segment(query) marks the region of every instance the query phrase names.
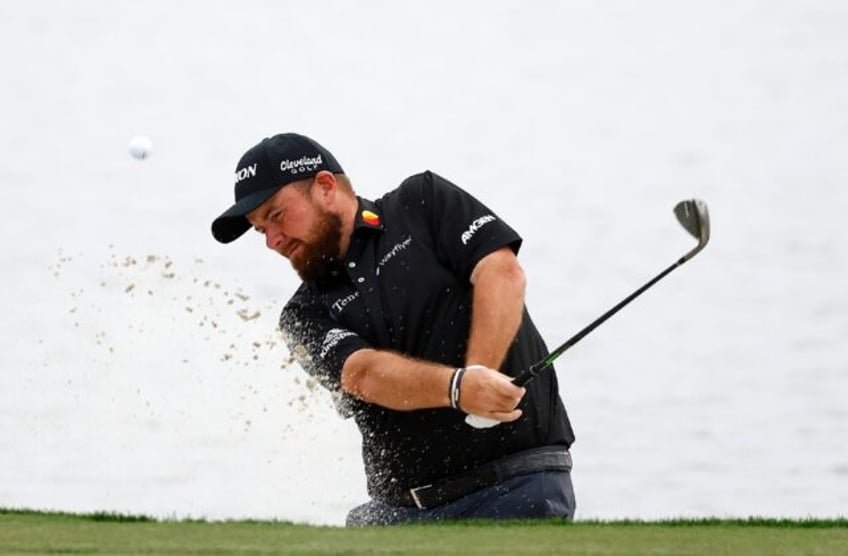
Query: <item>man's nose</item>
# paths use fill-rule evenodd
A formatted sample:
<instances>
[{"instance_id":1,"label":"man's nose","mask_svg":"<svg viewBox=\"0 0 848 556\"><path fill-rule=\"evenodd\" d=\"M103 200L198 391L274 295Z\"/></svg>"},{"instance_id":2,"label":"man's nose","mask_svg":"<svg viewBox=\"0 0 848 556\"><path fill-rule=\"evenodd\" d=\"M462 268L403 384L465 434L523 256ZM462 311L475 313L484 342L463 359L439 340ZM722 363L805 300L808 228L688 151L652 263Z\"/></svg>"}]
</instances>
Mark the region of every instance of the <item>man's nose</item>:
<instances>
[{"instance_id":1,"label":"man's nose","mask_svg":"<svg viewBox=\"0 0 848 556\"><path fill-rule=\"evenodd\" d=\"M276 251L278 246L281 245L284 239L284 235L278 230L273 228L265 230L266 245L268 248Z\"/></svg>"}]
</instances>

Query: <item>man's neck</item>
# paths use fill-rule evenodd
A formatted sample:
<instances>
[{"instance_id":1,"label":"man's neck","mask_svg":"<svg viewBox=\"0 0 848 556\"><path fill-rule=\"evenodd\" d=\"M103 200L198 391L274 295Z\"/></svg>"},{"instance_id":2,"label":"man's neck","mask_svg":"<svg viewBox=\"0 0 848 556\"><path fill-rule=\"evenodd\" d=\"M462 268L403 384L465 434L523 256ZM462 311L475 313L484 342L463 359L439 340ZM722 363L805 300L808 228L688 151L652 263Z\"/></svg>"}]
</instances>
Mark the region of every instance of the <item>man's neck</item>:
<instances>
[{"instance_id":1,"label":"man's neck","mask_svg":"<svg viewBox=\"0 0 848 556\"><path fill-rule=\"evenodd\" d=\"M353 196L347 199L340 216L342 221L342 230L340 248L340 257L342 260L345 258L349 248L351 238L356 220L356 218L359 202L357 196Z\"/></svg>"}]
</instances>

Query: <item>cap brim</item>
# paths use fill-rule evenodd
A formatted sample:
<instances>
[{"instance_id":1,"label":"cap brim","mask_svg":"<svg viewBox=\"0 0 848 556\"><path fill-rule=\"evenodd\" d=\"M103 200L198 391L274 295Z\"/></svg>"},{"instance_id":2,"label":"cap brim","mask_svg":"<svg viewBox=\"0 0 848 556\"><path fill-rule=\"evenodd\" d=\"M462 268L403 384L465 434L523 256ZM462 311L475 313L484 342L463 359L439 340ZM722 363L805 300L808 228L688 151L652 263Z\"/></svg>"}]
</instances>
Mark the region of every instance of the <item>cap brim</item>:
<instances>
[{"instance_id":1,"label":"cap brim","mask_svg":"<svg viewBox=\"0 0 848 556\"><path fill-rule=\"evenodd\" d=\"M276 193L283 185L255 192L242 198L213 221L211 229L213 237L218 241L225 244L233 241L250 229L251 225L245 216L256 209Z\"/></svg>"}]
</instances>

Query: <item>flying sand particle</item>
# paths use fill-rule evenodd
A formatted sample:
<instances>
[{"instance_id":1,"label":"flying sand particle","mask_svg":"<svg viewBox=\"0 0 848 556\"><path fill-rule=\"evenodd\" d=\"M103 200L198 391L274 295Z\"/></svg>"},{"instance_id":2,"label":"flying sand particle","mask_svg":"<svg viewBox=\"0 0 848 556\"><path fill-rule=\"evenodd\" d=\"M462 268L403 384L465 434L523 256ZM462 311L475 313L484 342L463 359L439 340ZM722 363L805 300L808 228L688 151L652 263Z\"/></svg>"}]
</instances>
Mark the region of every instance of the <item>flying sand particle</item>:
<instances>
[{"instance_id":1,"label":"flying sand particle","mask_svg":"<svg viewBox=\"0 0 848 556\"><path fill-rule=\"evenodd\" d=\"M254 320L260 317L260 313L258 310L250 314L247 309L242 309L237 312L237 314L242 320L247 321Z\"/></svg>"}]
</instances>

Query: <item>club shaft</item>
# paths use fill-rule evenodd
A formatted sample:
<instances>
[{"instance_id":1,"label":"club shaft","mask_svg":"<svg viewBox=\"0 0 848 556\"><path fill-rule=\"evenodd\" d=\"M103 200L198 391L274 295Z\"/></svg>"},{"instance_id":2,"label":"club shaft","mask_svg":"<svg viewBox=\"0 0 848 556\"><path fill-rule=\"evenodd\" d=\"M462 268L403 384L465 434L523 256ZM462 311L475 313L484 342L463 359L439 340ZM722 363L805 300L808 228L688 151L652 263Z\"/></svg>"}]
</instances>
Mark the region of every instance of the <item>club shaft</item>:
<instances>
[{"instance_id":1,"label":"club shaft","mask_svg":"<svg viewBox=\"0 0 848 556\"><path fill-rule=\"evenodd\" d=\"M513 383L522 387L528 383L543 370L551 365L553 361L619 311L678 267L688 260L689 256L684 256L621 301L585 327L553 351L547 357L533 365L513 379Z\"/></svg>"}]
</instances>

